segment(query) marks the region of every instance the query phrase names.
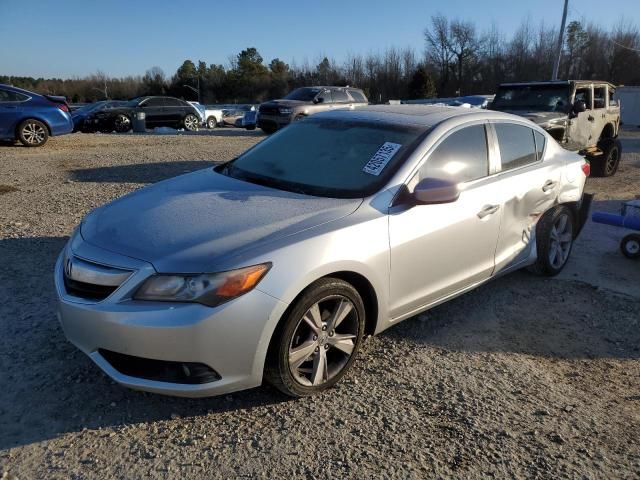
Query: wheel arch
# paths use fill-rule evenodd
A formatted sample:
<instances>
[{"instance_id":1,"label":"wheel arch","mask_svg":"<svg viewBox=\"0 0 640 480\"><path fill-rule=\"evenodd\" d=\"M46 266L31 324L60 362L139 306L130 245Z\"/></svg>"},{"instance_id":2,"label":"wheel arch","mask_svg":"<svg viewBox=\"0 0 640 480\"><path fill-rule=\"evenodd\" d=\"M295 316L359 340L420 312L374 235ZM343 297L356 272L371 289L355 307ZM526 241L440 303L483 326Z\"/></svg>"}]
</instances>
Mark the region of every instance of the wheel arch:
<instances>
[{"instance_id":1,"label":"wheel arch","mask_svg":"<svg viewBox=\"0 0 640 480\"><path fill-rule=\"evenodd\" d=\"M26 115L17 120L14 127L14 134L16 139L18 138L20 125L27 120L36 120L44 124L47 129L48 136L53 136L52 134L51 127L48 122L44 118L37 115Z\"/></svg>"},{"instance_id":2,"label":"wheel arch","mask_svg":"<svg viewBox=\"0 0 640 480\"><path fill-rule=\"evenodd\" d=\"M611 123L607 123L604 127L602 131L600 136L600 140L612 138L616 138L615 131L615 126Z\"/></svg>"}]
</instances>

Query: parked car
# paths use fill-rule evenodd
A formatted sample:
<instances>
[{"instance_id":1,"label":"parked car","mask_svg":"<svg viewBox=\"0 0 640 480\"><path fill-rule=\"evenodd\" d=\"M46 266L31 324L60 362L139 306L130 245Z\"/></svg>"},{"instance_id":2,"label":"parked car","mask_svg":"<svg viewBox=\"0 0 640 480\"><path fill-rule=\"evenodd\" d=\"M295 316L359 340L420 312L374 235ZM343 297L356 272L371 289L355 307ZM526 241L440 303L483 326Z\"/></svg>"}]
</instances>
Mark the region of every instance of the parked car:
<instances>
[{"instance_id":1,"label":"parked car","mask_svg":"<svg viewBox=\"0 0 640 480\"><path fill-rule=\"evenodd\" d=\"M257 110L253 107L252 110L245 112L242 118L241 123L241 127L247 130L255 130L257 121Z\"/></svg>"},{"instance_id":2,"label":"parked car","mask_svg":"<svg viewBox=\"0 0 640 480\"><path fill-rule=\"evenodd\" d=\"M0 84L0 140L14 141L18 140L27 147L36 147L44 145L50 136L64 135L73 132L73 124L66 99L60 96L42 95L5 84Z\"/></svg>"},{"instance_id":3,"label":"parked car","mask_svg":"<svg viewBox=\"0 0 640 480\"><path fill-rule=\"evenodd\" d=\"M266 133L270 134L294 122L313 114L337 108L352 108L367 105L368 101L362 90L348 87L318 86L316 87L304 87L296 89L282 99L265 102L259 106L257 125Z\"/></svg>"},{"instance_id":4,"label":"parked car","mask_svg":"<svg viewBox=\"0 0 640 480\"><path fill-rule=\"evenodd\" d=\"M190 131L197 130L200 124L199 113L195 107L187 102L176 98L163 96L146 96L136 98L127 102L121 107L98 111L89 115L85 121L88 127L103 132L126 132L131 129L134 116L139 112L144 112L147 127L151 128L160 127L183 128Z\"/></svg>"},{"instance_id":5,"label":"parked car","mask_svg":"<svg viewBox=\"0 0 640 480\"><path fill-rule=\"evenodd\" d=\"M109 108L120 107L126 103L125 101L111 100L99 101L88 104L71 111L71 115L74 125L74 131L83 131L87 132L96 131L85 124L85 120L89 115Z\"/></svg>"},{"instance_id":6,"label":"parked car","mask_svg":"<svg viewBox=\"0 0 640 480\"><path fill-rule=\"evenodd\" d=\"M571 80L565 81L518 83L501 84L490 109L512 113L522 116L541 126L566 149L578 152L587 157L591 164L593 175L606 177L616 174L621 157L621 145L618 139L620 120L620 104L614 97L616 87L608 82L585 80Z\"/></svg>"},{"instance_id":7,"label":"parked car","mask_svg":"<svg viewBox=\"0 0 640 480\"><path fill-rule=\"evenodd\" d=\"M321 113L277 133L228 163L187 174L139 190L95 210L83 220L58 258L55 271L59 318L67 337L118 383L137 389L183 396L209 396L259 386L264 378L291 396L311 395L332 386L348 372L365 335L374 334L503 274L526 267L543 276L559 274L568 261L574 241L588 213L589 198L582 196L589 166L581 156L562 149L543 129L520 117L486 110L419 106L380 106Z\"/></svg>"},{"instance_id":8,"label":"parked car","mask_svg":"<svg viewBox=\"0 0 640 480\"><path fill-rule=\"evenodd\" d=\"M216 128L218 126L223 124L223 109L216 109L203 105L198 102L188 102L195 106L201 113L203 121L203 125L210 129Z\"/></svg>"}]
</instances>

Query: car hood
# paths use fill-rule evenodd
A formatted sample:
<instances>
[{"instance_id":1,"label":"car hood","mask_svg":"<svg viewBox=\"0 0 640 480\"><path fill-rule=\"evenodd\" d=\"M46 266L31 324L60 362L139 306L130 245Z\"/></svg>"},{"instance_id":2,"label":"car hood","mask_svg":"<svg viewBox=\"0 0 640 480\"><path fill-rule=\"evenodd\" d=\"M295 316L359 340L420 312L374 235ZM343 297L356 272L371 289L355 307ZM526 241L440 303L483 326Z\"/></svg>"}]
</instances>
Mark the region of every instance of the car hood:
<instances>
[{"instance_id":1,"label":"car hood","mask_svg":"<svg viewBox=\"0 0 640 480\"><path fill-rule=\"evenodd\" d=\"M568 118L568 114L561 112L533 111L517 110L501 110L501 111L523 117L528 119L534 123L541 126L551 121L551 120L564 119Z\"/></svg>"},{"instance_id":2,"label":"car hood","mask_svg":"<svg viewBox=\"0 0 640 480\"><path fill-rule=\"evenodd\" d=\"M83 222L81 232L83 239L92 245L120 254L150 262L161 273L175 272L190 273L211 271L221 260L264 244L348 215L355 211L363 199L336 199L315 197L273 189L241 181L216 173L212 167L158 183L132 193L94 211Z\"/></svg>"}]
</instances>

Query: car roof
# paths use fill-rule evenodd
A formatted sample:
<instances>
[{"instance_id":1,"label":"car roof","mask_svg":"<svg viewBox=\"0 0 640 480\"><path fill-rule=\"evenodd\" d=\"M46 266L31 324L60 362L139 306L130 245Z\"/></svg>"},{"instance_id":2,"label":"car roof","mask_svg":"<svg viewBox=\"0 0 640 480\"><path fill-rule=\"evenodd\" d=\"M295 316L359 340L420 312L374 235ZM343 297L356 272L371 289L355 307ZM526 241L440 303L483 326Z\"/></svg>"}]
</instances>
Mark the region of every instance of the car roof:
<instances>
[{"instance_id":1,"label":"car roof","mask_svg":"<svg viewBox=\"0 0 640 480\"><path fill-rule=\"evenodd\" d=\"M522 82L513 82L503 83L499 85L500 87L521 86L553 85L557 85L560 86L574 84L579 85L602 84L606 84L615 89L615 85L607 81L591 80L556 80L554 81L544 81Z\"/></svg>"},{"instance_id":2,"label":"car roof","mask_svg":"<svg viewBox=\"0 0 640 480\"><path fill-rule=\"evenodd\" d=\"M0 87L31 96L36 95L41 95L34 92L23 89L12 85L4 84L0 83Z\"/></svg>"},{"instance_id":3,"label":"car roof","mask_svg":"<svg viewBox=\"0 0 640 480\"><path fill-rule=\"evenodd\" d=\"M384 123L398 125L409 125L425 127L432 127L452 118L464 118L470 121L475 120L505 120L522 122L523 118L511 114L481 109L475 109L460 107L424 105L369 105L352 110L344 109L338 109L316 114L312 117L336 120L344 120L361 121L375 123Z\"/></svg>"}]
</instances>

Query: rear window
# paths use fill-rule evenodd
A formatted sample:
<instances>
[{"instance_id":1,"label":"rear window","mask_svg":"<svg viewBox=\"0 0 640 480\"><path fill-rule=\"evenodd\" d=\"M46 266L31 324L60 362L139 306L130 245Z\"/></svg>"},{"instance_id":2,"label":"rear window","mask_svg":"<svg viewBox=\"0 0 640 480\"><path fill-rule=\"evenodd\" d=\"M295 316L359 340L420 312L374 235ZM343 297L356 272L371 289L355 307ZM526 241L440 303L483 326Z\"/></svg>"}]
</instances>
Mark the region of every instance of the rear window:
<instances>
[{"instance_id":1,"label":"rear window","mask_svg":"<svg viewBox=\"0 0 640 480\"><path fill-rule=\"evenodd\" d=\"M13 102L24 101L28 99L29 97L25 95L16 92L5 90L0 90L0 102Z\"/></svg>"},{"instance_id":2,"label":"rear window","mask_svg":"<svg viewBox=\"0 0 640 480\"><path fill-rule=\"evenodd\" d=\"M502 171L510 170L528 165L537 162L538 156L534 139L534 131L527 127L521 125L513 124L500 123L495 125L501 157Z\"/></svg>"},{"instance_id":3,"label":"rear window","mask_svg":"<svg viewBox=\"0 0 640 480\"><path fill-rule=\"evenodd\" d=\"M363 93L359 91L355 90L349 90L349 93L354 100L355 102L362 103L367 103L367 100Z\"/></svg>"}]
</instances>

